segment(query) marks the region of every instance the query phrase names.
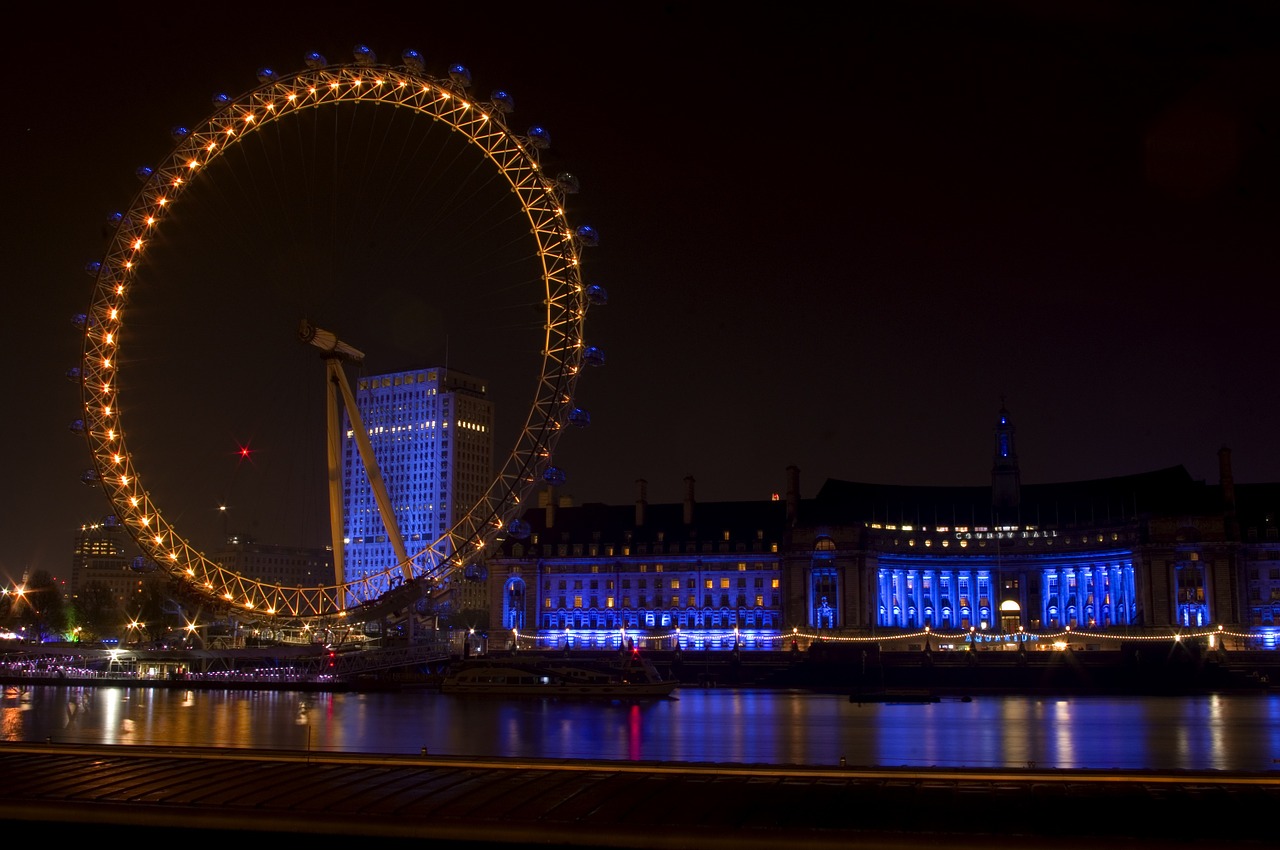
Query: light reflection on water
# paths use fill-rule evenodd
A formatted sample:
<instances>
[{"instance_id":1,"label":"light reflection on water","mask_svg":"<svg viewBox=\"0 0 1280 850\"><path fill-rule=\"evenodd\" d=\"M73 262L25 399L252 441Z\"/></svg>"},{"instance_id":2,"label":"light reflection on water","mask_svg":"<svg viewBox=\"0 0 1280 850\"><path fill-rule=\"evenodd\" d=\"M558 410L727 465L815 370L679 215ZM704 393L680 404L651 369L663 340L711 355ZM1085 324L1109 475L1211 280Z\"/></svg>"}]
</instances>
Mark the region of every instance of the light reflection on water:
<instances>
[{"instance_id":1,"label":"light reflection on water","mask_svg":"<svg viewBox=\"0 0 1280 850\"><path fill-rule=\"evenodd\" d=\"M677 690L675 699L627 702L459 697L430 692L372 693L318 693L119 687L38 686L21 691L7 688L0 703L0 739L14 741L228 747L359 753L466 755L565 759L825 765L888 766L1280 770L1280 695L1168 697L985 697L920 704L857 704L840 695L790 691L716 688Z\"/></svg>"}]
</instances>

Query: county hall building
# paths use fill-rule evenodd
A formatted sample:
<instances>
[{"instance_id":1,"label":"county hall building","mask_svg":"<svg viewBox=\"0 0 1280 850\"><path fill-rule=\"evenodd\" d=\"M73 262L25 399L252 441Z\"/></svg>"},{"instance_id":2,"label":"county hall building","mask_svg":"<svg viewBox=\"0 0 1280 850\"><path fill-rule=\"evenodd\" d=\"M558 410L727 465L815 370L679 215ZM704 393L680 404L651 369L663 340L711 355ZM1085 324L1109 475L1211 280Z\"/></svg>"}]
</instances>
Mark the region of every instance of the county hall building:
<instances>
[{"instance_id":1,"label":"county hall building","mask_svg":"<svg viewBox=\"0 0 1280 850\"><path fill-rule=\"evenodd\" d=\"M504 540L488 564L491 647L516 642L523 648L612 647L624 640L659 648L774 650L824 637L919 640L928 631L938 645L985 642L998 649L1071 630L1092 640L1223 626L1255 648L1273 648L1280 619L1280 541L1277 530L1280 484L1236 485L1227 448L1220 450L1217 482L1194 481L1182 466L1099 480L1033 485L1021 484L1013 423L1002 408L995 429L990 487L914 487L827 480L812 498L802 498L799 470L788 468L785 491L770 500L698 503L691 476L680 504L650 504L640 480L634 505L558 504L554 492L523 516L530 534Z\"/></svg>"}]
</instances>

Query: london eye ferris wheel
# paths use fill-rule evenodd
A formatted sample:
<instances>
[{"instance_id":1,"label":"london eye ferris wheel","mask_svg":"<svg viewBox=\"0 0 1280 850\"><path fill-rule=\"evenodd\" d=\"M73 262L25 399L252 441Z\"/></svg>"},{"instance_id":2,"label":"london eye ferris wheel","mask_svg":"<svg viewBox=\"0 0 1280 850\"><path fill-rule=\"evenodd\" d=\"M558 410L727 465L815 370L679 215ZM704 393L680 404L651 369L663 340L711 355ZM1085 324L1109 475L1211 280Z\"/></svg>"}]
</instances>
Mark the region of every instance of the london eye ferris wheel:
<instances>
[{"instance_id":1,"label":"london eye ferris wheel","mask_svg":"<svg viewBox=\"0 0 1280 850\"><path fill-rule=\"evenodd\" d=\"M300 622L343 616L360 603L413 604L440 581L482 559L500 536L528 534L520 515L538 486L563 482L564 474L553 462L553 450L564 429L590 421L575 400L576 381L584 367L603 363L603 354L584 339L588 307L607 303L605 290L583 281L582 252L598 242L594 228L569 224L565 196L578 192L577 179L568 172L549 173L543 163L551 136L540 125L518 133L507 123L515 102L505 90L477 99L468 68L453 64L442 78L429 74L418 51L405 50L396 64L380 63L371 49L360 44L349 61L333 63L317 52L306 55L303 70L286 74L260 68L257 86L239 97L214 96L212 113L195 126L173 128L170 152L158 165L137 170L142 185L125 210L111 215L107 251L85 268L94 280L89 309L75 319L83 339L81 363L69 375L80 384L82 415L71 427L87 440L92 463L83 479L103 489L115 514L149 562L166 573L183 593L249 620ZM472 312L473 330L447 333L485 338L495 349L510 337L526 350L501 355L528 363L524 422L512 428L513 444L481 499L454 514L452 525L429 540L398 542L396 563L355 580L334 579L314 586L284 587L233 572L206 556L206 548L180 530L130 441L140 429L133 416L156 415L163 406L143 401L145 380L129 380L149 333L162 323L145 305L175 285L165 250L192 264L191 254L174 247L168 233L234 182L271 187L271 195L290 195L286 179L270 169L248 177L223 165L231 152L288 138L297 147L283 160L305 160L312 151L349 146L357 134L365 138L365 160L384 160L391 149L404 161L431 161L434 175L462 169L482 176L474 192L464 182L441 190L475 207L464 215L472 231L489 215L518 219L515 237L498 237L512 249L460 245L456 234L442 239L464 254L496 257L489 266L522 266L521 271L484 287L451 279L442 288L467 292L459 308ZM297 334L329 358L332 384L345 381L339 364L375 339L347 339L334 331L344 309L328 306L340 315L303 317ZM377 209L352 217L410 219L414 212L386 216L382 197L405 192L427 181L402 170L359 185ZM367 248L378 256L443 227L424 221ZM491 317L500 296L522 305L524 331L509 333ZM236 328L221 328L207 345L207 360L242 345ZM298 119L319 113L333 116L328 127L368 127L335 138ZM406 116L409 124L355 125L355 113ZM329 456L331 538L340 546L333 467L337 458ZM447 136L450 157L428 147L410 126ZM283 272L273 266L256 285L265 299ZM298 289L315 294L317 273L302 273ZM181 465L181 458L152 459L152 468ZM186 292L195 301L210 285L195 285ZM308 192L316 182L314 170L301 175ZM161 280L148 271L153 259L165 272ZM344 181L351 168L325 167ZM371 232L346 223L341 233ZM347 394L353 426L361 422ZM365 466L377 463L370 453L361 452ZM429 209L443 208L438 192ZM404 318L384 313L388 325ZM415 325L408 336L429 331Z\"/></svg>"}]
</instances>

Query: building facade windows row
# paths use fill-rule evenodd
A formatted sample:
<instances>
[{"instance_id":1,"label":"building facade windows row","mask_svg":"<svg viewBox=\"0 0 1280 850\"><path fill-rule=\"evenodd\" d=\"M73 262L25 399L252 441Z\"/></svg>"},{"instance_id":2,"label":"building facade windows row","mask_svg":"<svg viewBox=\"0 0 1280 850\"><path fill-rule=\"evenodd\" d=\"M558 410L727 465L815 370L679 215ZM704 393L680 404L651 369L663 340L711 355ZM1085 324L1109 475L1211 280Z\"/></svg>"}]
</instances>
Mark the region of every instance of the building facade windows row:
<instances>
[{"instance_id":1,"label":"building facade windows row","mask_svg":"<svg viewBox=\"0 0 1280 850\"><path fill-rule=\"evenodd\" d=\"M1078 485L1026 487L1004 476L1005 504L997 510L980 488L892 488L829 480L814 499L800 499L798 481L788 481L788 499L749 503L594 505L524 515L534 533L517 546L500 546L493 575L513 571L540 588L537 597L511 598L495 605L502 622L540 643L564 641L566 634L636 632L659 641L678 629L682 640L695 633L753 634L743 647L785 648L798 630L834 638L889 638L923 631L987 633L997 647L1000 636L1087 630L1124 636L1146 629L1202 628L1211 625L1280 627L1280 557L1276 557L1271 503L1280 501L1280 486L1247 487L1247 510L1239 505L1228 473L1217 486L1192 480L1181 467ZM973 513L986 499L991 515L961 523L886 522L874 514L893 498L918 513ZM746 543L771 554L766 560L708 566L699 542L709 539L732 546ZM637 551L660 544L667 549L661 562L635 562L586 552ZM955 533L963 528L968 546L923 545ZM733 526L728 516L749 520L751 529ZM1263 529L1251 531L1241 522L1263 522ZM1276 639L1262 636L1258 645L1275 647ZM926 499L954 501L940 508Z\"/></svg>"}]
</instances>

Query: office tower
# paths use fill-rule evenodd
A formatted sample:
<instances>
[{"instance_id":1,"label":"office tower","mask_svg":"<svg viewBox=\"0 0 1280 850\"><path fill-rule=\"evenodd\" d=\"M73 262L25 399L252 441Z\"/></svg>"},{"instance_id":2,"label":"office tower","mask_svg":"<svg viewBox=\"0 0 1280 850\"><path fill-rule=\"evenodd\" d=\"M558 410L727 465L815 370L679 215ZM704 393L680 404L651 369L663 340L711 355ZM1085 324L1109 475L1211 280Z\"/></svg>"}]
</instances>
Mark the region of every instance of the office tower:
<instances>
[{"instance_id":1,"label":"office tower","mask_svg":"<svg viewBox=\"0 0 1280 850\"><path fill-rule=\"evenodd\" d=\"M394 515L394 529L382 520L369 473L363 466L349 416L344 414L341 468L344 504L344 569L346 581L355 581L400 566L392 536L398 533L410 558L438 539L478 502L493 481L493 407L482 379L438 366L358 379L355 396Z\"/></svg>"},{"instance_id":2,"label":"office tower","mask_svg":"<svg viewBox=\"0 0 1280 850\"><path fill-rule=\"evenodd\" d=\"M226 569L257 581L277 584L283 587L311 587L328 583L333 575L332 552L325 548L293 546L260 543L254 539L237 535L228 537L225 543L211 556L214 562Z\"/></svg>"},{"instance_id":3,"label":"office tower","mask_svg":"<svg viewBox=\"0 0 1280 850\"><path fill-rule=\"evenodd\" d=\"M129 582L134 578L130 570L130 558L126 551L126 544L131 543L124 527L113 514L98 521L82 524L75 537L70 580L70 594L75 597L91 580L111 585L117 597L122 598L127 595Z\"/></svg>"}]
</instances>

